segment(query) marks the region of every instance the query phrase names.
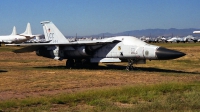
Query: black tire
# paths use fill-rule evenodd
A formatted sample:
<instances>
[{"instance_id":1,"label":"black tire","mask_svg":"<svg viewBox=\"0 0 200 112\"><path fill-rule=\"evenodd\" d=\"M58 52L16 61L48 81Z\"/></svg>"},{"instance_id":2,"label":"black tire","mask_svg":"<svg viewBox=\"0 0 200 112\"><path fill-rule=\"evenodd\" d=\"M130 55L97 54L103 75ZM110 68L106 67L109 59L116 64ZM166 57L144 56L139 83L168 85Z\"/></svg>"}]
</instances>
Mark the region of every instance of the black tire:
<instances>
[{"instance_id":1,"label":"black tire","mask_svg":"<svg viewBox=\"0 0 200 112\"><path fill-rule=\"evenodd\" d=\"M74 59L68 59L66 62L66 68L70 68L68 69L74 68Z\"/></svg>"}]
</instances>

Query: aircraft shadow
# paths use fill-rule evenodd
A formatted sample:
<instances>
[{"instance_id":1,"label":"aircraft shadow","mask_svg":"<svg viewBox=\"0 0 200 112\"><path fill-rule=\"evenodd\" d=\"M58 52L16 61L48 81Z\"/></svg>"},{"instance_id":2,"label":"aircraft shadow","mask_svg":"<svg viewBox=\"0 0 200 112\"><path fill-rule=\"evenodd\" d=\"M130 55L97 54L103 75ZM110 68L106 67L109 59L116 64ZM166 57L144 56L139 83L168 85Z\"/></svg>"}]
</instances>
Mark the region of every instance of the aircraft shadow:
<instances>
[{"instance_id":1,"label":"aircraft shadow","mask_svg":"<svg viewBox=\"0 0 200 112\"><path fill-rule=\"evenodd\" d=\"M178 70L174 70L164 69L152 67L135 67L134 66L133 71L137 71L152 72L156 72L171 73L183 73L196 74L200 74L200 72L189 72ZM109 69L115 68L113 69L118 69L125 70L125 68L126 66L112 65L106 65L110 68Z\"/></svg>"},{"instance_id":2,"label":"aircraft shadow","mask_svg":"<svg viewBox=\"0 0 200 112\"><path fill-rule=\"evenodd\" d=\"M181 73L196 74L200 74L200 72L188 72L179 70L175 70L163 69L152 67L134 67L132 71L139 71L150 72L154 72L169 73ZM73 68L76 69L81 69L96 70L125 70L126 66L116 65L108 65L104 66L100 66L93 68L89 67L77 68ZM66 67L64 66L45 66L43 67L35 67L33 68L50 69L66 69Z\"/></svg>"},{"instance_id":3,"label":"aircraft shadow","mask_svg":"<svg viewBox=\"0 0 200 112\"><path fill-rule=\"evenodd\" d=\"M182 73L195 74L199 74L200 76L200 73L198 72L188 72L179 70L175 70L163 69L150 67L146 68L142 67L137 67L136 69L143 71L152 72L157 72L170 73Z\"/></svg>"},{"instance_id":4,"label":"aircraft shadow","mask_svg":"<svg viewBox=\"0 0 200 112\"><path fill-rule=\"evenodd\" d=\"M5 70L0 70L0 74L2 72L9 72Z\"/></svg>"}]
</instances>

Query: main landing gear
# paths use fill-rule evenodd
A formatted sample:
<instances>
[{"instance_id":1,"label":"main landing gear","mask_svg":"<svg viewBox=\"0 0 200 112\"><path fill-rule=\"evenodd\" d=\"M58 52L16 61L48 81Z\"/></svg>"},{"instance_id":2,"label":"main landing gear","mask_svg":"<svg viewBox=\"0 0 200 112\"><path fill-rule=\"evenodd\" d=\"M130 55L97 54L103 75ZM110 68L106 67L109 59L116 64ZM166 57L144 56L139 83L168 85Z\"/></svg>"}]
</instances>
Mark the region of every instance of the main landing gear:
<instances>
[{"instance_id":1,"label":"main landing gear","mask_svg":"<svg viewBox=\"0 0 200 112\"><path fill-rule=\"evenodd\" d=\"M68 59L66 62L66 68L69 68L70 69L74 67L74 63L75 63L73 59Z\"/></svg>"},{"instance_id":2,"label":"main landing gear","mask_svg":"<svg viewBox=\"0 0 200 112\"><path fill-rule=\"evenodd\" d=\"M127 71L133 70L134 67L133 66L134 62L135 64L137 60L135 59L128 59L128 64L126 68Z\"/></svg>"},{"instance_id":3,"label":"main landing gear","mask_svg":"<svg viewBox=\"0 0 200 112\"><path fill-rule=\"evenodd\" d=\"M90 59L68 59L66 62L66 68L72 69L73 68L94 68L98 67L98 63L92 63L88 60ZM126 68L127 71L129 71L133 70L134 66L133 68L133 64L138 62L138 60L136 59L128 59L128 64Z\"/></svg>"}]
</instances>

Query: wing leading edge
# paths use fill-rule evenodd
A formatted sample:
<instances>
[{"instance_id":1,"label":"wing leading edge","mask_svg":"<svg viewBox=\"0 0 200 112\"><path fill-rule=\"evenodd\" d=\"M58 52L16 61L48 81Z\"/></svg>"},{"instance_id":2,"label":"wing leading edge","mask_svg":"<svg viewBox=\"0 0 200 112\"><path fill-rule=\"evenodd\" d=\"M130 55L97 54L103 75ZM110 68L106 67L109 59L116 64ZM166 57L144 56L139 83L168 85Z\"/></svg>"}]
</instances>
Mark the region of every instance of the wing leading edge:
<instances>
[{"instance_id":1,"label":"wing leading edge","mask_svg":"<svg viewBox=\"0 0 200 112\"><path fill-rule=\"evenodd\" d=\"M80 45L103 45L111 43L117 43L122 41L118 40L113 40L112 38L108 38L108 39L97 40L91 41L80 41L65 43L29 43L15 44L7 44L5 45L14 46L40 46L55 45L60 45L63 46L61 45L65 46L63 45L67 46Z\"/></svg>"}]
</instances>

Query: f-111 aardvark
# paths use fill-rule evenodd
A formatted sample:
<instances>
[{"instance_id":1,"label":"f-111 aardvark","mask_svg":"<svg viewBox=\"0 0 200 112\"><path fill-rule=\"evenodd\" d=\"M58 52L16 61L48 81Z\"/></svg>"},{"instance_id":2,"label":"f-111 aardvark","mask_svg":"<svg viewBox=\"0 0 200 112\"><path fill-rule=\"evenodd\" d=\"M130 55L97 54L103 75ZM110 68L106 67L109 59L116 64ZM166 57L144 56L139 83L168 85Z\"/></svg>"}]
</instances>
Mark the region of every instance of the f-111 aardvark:
<instances>
[{"instance_id":1,"label":"f-111 aardvark","mask_svg":"<svg viewBox=\"0 0 200 112\"><path fill-rule=\"evenodd\" d=\"M76 66L82 66L91 65L91 67L96 66L97 66L99 62L120 62L124 61L128 62L128 64L126 68L128 70L132 70L133 68L132 64L145 64L147 59L148 60L166 60L173 59L181 57L185 55L184 53L178 51L172 50L157 46L148 44L142 41L135 37L129 36L119 36L101 39L93 40L88 41L88 40L77 41L71 42L66 39L66 38L52 22L48 21L43 21L41 23L43 27L45 38L47 43L38 43L16 44L6 44L9 45L13 45L28 46L26 47L15 51L16 53L23 52L29 52L36 51L37 56L41 56L54 59L59 60L67 59L66 63L66 67L71 68L75 67Z\"/></svg>"}]
</instances>

